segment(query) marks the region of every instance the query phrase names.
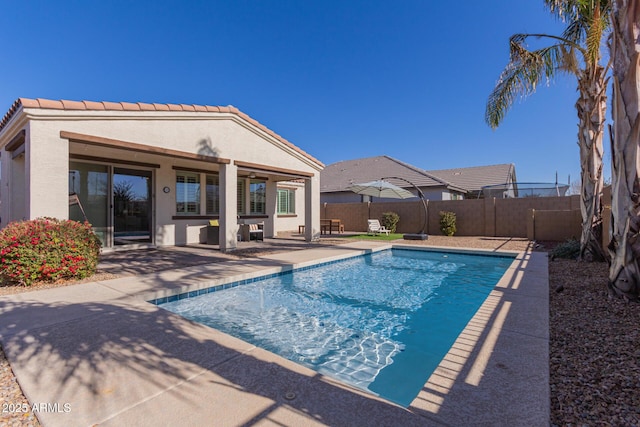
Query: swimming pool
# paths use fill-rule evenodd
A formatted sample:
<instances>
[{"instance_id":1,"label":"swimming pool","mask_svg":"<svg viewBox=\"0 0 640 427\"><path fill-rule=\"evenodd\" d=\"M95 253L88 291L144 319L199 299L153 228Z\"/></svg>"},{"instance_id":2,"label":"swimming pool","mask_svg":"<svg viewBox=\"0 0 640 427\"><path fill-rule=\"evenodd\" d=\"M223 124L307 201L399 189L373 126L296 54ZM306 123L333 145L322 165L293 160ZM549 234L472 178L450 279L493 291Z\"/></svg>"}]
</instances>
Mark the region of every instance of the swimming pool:
<instances>
[{"instance_id":1,"label":"swimming pool","mask_svg":"<svg viewBox=\"0 0 640 427\"><path fill-rule=\"evenodd\" d=\"M202 295L165 303L157 301L162 308L223 331L327 375L405 406L411 403L467 323L477 310L513 260L513 256L497 256L400 249L389 250L277 275L217 292L199 291Z\"/></svg>"}]
</instances>

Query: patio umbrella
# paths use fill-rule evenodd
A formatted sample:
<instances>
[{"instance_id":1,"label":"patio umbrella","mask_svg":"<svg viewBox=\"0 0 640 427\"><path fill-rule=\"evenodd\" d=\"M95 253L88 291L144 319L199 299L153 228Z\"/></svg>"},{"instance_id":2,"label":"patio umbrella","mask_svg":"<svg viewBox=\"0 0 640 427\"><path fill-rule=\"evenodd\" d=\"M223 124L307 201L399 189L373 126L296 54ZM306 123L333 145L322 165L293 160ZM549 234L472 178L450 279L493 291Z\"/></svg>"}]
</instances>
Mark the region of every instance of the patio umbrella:
<instances>
[{"instance_id":1,"label":"patio umbrella","mask_svg":"<svg viewBox=\"0 0 640 427\"><path fill-rule=\"evenodd\" d=\"M414 197L420 197L424 210L424 221L421 230L417 233L407 233L402 237L406 240L426 240L428 237L425 231L428 219L428 213L427 206L423 192L414 184L404 178L394 177L389 177L386 179L396 179L404 181L412 185L418 191L418 196L415 195L409 191L381 179L360 184L352 184L346 188L358 194L384 198L388 198L405 199Z\"/></svg>"},{"instance_id":2,"label":"patio umbrella","mask_svg":"<svg viewBox=\"0 0 640 427\"><path fill-rule=\"evenodd\" d=\"M417 197L409 191L383 180L378 180L365 183L357 184L353 184L347 187L347 189L358 194L384 198L390 198L403 199Z\"/></svg>"}]
</instances>

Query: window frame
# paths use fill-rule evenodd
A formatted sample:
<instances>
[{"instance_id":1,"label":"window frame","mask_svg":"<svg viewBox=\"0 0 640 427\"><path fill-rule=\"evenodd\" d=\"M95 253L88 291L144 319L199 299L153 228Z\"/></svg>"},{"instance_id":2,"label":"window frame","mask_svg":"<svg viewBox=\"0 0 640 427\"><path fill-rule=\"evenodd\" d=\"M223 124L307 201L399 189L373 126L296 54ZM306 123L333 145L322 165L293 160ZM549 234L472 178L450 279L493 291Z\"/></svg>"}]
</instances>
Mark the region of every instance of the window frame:
<instances>
[{"instance_id":1,"label":"window frame","mask_svg":"<svg viewBox=\"0 0 640 427\"><path fill-rule=\"evenodd\" d=\"M276 209L278 215L296 215L295 202L295 189L285 188L277 188L277 204ZM281 195L286 194L286 203L287 207L285 211L281 210Z\"/></svg>"},{"instance_id":2,"label":"window frame","mask_svg":"<svg viewBox=\"0 0 640 427\"><path fill-rule=\"evenodd\" d=\"M201 173L185 170L176 170L175 181L175 216L189 216L200 215L202 206L201 205ZM198 184L194 194L195 201L188 201L189 192L186 188L186 184ZM191 203L195 204L193 212L189 210L189 204ZM195 178L196 181L192 183L188 182L188 177ZM185 190L181 191L179 184L185 184ZM184 210L179 210L179 204L184 203ZM182 183L178 181L181 176L186 180Z\"/></svg>"},{"instance_id":3,"label":"window frame","mask_svg":"<svg viewBox=\"0 0 640 427\"><path fill-rule=\"evenodd\" d=\"M210 215L220 215L220 182L219 175L215 174L205 174L205 214L209 216ZM210 178L214 183L210 184L209 183ZM210 208L210 203L211 205L211 211Z\"/></svg>"},{"instance_id":4,"label":"window frame","mask_svg":"<svg viewBox=\"0 0 640 427\"><path fill-rule=\"evenodd\" d=\"M249 191L249 215L266 215L266 200L267 184L266 180L250 179L248 183ZM256 187L255 191L253 188L254 185L259 186L264 190L262 195L259 194L260 187ZM262 200L257 200L260 196ZM257 206L260 210L256 209Z\"/></svg>"}]
</instances>

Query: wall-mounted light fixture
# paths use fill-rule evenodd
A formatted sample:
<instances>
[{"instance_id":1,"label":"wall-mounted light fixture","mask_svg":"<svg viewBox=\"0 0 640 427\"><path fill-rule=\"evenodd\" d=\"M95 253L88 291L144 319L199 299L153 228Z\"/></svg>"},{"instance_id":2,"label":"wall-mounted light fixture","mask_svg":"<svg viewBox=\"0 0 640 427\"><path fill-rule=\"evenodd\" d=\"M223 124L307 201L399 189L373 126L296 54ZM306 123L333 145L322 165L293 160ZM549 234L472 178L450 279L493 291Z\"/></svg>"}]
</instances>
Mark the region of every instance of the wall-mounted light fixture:
<instances>
[{"instance_id":1,"label":"wall-mounted light fixture","mask_svg":"<svg viewBox=\"0 0 640 427\"><path fill-rule=\"evenodd\" d=\"M256 174L253 172L252 171L249 175L249 178L253 179L256 178Z\"/></svg>"}]
</instances>

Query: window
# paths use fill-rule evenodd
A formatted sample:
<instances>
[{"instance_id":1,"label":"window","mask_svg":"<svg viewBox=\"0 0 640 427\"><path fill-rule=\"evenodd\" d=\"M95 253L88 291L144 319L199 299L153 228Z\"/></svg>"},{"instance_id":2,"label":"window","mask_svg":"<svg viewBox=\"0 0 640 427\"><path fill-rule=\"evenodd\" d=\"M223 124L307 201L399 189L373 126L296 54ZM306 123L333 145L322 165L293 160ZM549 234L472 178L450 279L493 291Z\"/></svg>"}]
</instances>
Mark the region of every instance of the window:
<instances>
[{"instance_id":1,"label":"window","mask_svg":"<svg viewBox=\"0 0 640 427\"><path fill-rule=\"evenodd\" d=\"M277 210L277 214L295 214L295 190L289 189L278 189Z\"/></svg>"},{"instance_id":2,"label":"window","mask_svg":"<svg viewBox=\"0 0 640 427\"><path fill-rule=\"evenodd\" d=\"M182 172L178 171L176 174L176 213L179 215L200 215L200 176L198 173Z\"/></svg>"},{"instance_id":3,"label":"window","mask_svg":"<svg viewBox=\"0 0 640 427\"><path fill-rule=\"evenodd\" d=\"M219 181L219 177L215 175L206 175L206 215L215 215L220 213L220 204Z\"/></svg>"},{"instance_id":4,"label":"window","mask_svg":"<svg viewBox=\"0 0 640 427\"><path fill-rule=\"evenodd\" d=\"M266 214L266 184L264 181L252 180L250 182L250 214Z\"/></svg>"}]
</instances>

